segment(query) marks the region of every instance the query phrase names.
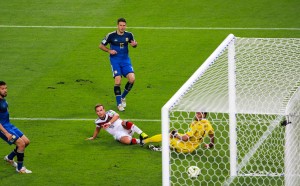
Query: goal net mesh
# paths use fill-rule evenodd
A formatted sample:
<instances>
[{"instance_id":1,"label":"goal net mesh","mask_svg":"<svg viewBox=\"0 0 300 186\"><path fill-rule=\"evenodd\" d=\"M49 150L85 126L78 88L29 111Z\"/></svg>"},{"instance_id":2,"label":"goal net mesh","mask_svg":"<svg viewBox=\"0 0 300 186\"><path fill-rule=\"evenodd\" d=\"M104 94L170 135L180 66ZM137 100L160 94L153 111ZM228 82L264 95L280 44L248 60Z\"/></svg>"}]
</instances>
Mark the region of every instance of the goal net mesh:
<instances>
[{"instance_id":1,"label":"goal net mesh","mask_svg":"<svg viewBox=\"0 0 300 186\"><path fill-rule=\"evenodd\" d=\"M215 132L215 147L211 149L205 149L201 146L193 153L185 154L174 151L169 151L169 179L171 185L285 185L285 146L293 143L286 143L286 128L279 125L289 113L297 110L299 115L299 106L291 106L294 111L287 111L287 105L299 101L299 99L291 99L300 86L300 39L292 38L246 38L234 37L220 50L211 56L193 75L193 80L186 83L181 90L181 94L175 94L168 103L168 130L176 129L181 133L186 133L197 111L209 112L207 118L211 122ZM229 112L230 114L229 91L228 58L229 53L228 46L234 42L235 90L236 146L236 165L230 165L230 135ZM299 163L299 127L298 132L290 137L294 144L287 154L295 157ZM194 165L201 169L200 177L193 179L188 177L187 168ZM292 178L299 178L300 171L298 163L297 168L298 172L294 172ZM232 176L230 170L232 166L236 168L236 174ZM210 139L203 139L205 143ZM299 126L299 116L297 121Z\"/></svg>"}]
</instances>

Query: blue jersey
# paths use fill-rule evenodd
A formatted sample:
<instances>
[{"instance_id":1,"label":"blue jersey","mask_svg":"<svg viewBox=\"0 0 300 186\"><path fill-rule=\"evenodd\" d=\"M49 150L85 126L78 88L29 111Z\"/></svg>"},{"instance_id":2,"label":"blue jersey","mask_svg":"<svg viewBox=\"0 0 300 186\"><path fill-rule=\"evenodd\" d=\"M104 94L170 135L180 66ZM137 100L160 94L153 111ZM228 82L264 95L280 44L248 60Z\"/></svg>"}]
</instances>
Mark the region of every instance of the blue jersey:
<instances>
[{"instance_id":1,"label":"blue jersey","mask_svg":"<svg viewBox=\"0 0 300 186\"><path fill-rule=\"evenodd\" d=\"M111 58L128 58L128 54L129 52L128 47L128 43L132 43L130 42L134 40L134 37L132 33L130 32L125 31L123 35L119 35L116 30L115 32L108 33L101 43L106 46L108 44L110 44L110 49L113 50L117 51L117 54L115 55L110 55Z\"/></svg>"},{"instance_id":2,"label":"blue jersey","mask_svg":"<svg viewBox=\"0 0 300 186\"><path fill-rule=\"evenodd\" d=\"M7 101L4 99L0 99L0 122L4 127L7 124L11 123L10 122L9 118L8 105Z\"/></svg>"}]
</instances>

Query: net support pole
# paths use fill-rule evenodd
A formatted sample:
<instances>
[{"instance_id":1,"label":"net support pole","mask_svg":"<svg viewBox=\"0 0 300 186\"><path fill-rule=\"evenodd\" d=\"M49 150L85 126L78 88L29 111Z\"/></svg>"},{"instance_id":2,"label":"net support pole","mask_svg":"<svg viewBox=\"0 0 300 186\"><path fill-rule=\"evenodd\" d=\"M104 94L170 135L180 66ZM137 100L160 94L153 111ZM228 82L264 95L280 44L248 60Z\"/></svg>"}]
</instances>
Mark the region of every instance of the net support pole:
<instances>
[{"instance_id":1,"label":"net support pole","mask_svg":"<svg viewBox=\"0 0 300 186\"><path fill-rule=\"evenodd\" d=\"M162 173L163 171L162 180L163 186L170 186L170 156L169 158L170 152L169 145L170 141L169 136L169 108L165 106L161 108L162 126Z\"/></svg>"},{"instance_id":2,"label":"net support pole","mask_svg":"<svg viewBox=\"0 0 300 186\"><path fill-rule=\"evenodd\" d=\"M230 43L228 47L228 79L229 109L229 122L230 150L230 176L233 177L237 176L237 145L236 116L236 112L237 114L236 107L236 80L235 51L234 40Z\"/></svg>"}]
</instances>

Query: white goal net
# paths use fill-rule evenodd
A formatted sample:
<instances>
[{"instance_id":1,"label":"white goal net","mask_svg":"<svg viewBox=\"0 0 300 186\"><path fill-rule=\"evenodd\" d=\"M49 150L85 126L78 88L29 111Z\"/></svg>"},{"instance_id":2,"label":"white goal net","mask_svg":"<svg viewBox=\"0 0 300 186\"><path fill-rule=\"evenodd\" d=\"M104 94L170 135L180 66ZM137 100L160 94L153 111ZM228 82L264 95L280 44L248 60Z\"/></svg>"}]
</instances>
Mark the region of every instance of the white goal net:
<instances>
[{"instance_id":1,"label":"white goal net","mask_svg":"<svg viewBox=\"0 0 300 186\"><path fill-rule=\"evenodd\" d=\"M230 34L190 78L162 108L163 158L163 185L286 185L294 185L299 184L300 169L299 164L299 154L300 150L299 139L300 134L299 127L299 118L300 56L300 38L240 38ZM169 149L169 131L175 129L182 133L186 133L197 111L208 112L207 119L211 122L215 132L215 146L211 149L205 149L200 146L194 153L184 154ZM199 177L193 179L188 177L187 169L191 166L198 166L201 171ZM280 126L286 120L287 126Z\"/></svg>"}]
</instances>

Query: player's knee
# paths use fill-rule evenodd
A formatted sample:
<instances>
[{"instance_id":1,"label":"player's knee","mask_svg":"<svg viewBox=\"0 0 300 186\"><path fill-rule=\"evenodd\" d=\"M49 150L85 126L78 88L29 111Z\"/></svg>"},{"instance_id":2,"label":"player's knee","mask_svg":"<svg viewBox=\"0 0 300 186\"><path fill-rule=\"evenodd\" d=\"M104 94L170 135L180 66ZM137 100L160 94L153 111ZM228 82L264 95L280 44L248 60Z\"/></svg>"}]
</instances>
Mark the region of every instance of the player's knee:
<instances>
[{"instance_id":1,"label":"player's knee","mask_svg":"<svg viewBox=\"0 0 300 186\"><path fill-rule=\"evenodd\" d=\"M134 73L130 73L126 76L128 80L128 82L129 82L133 84L135 81L135 74Z\"/></svg>"},{"instance_id":2,"label":"player's knee","mask_svg":"<svg viewBox=\"0 0 300 186\"><path fill-rule=\"evenodd\" d=\"M129 145L132 144L132 139L134 139L128 136L123 136L119 141L124 144L125 144Z\"/></svg>"},{"instance_id":3,"label":"player's knee","mask_svg":"<svg viewBox=\"0 0 300 186\"><path fill-rule=\"evenodd\" d=\"M26 146L26 144L20 137L16 142L17 147L18 151L24 151L24 150Z\"/></svg>"},{"instance_id":4,"label":"player's knee","mask_svg":"<svg viewBox=\"0 0 300 186\"><path fill-rule=\"evenodd\" d=\"M25 147L26 147L30 144L30 140L28 138L25 143Z\"/></svg>"}]
</instances>

